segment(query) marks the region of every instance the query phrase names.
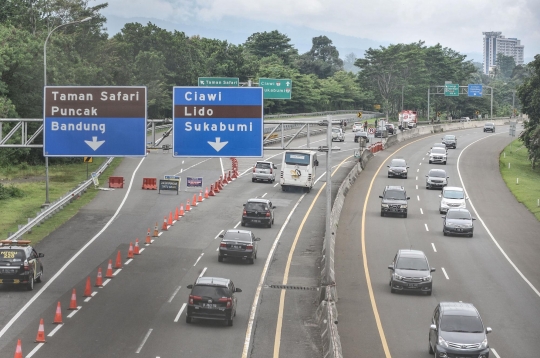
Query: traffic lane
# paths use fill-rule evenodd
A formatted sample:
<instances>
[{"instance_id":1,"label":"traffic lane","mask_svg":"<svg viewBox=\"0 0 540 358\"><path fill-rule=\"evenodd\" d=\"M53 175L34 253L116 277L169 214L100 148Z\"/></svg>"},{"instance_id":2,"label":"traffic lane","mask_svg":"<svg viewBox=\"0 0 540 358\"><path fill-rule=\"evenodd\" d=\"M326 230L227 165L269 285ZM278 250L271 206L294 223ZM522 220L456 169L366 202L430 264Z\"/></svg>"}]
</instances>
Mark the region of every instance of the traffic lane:
<instances>
[{"instance_id":1,"label":"traffic lane","mask_svg":"<svg viewBox=\"0 0 540 358\"><path fill-rule=\"evenodd\" d=\"M469 193L471 202L484 222L488 227L494 237L513 262L527 278L536 289L540 290L540 263L536 253L540 251L540 243L538 239L540 225L532 213L522 204L517 201L500 176L499 159L499 153L515 138L508 136L505 132L490 137L476 143L467 150L475 153L475 155L466 152L461 158L462 175L466 188ZM475 222L475 227L482 226L479 220ZM503 264L509 265L507 261Z\"/></svg>"}]
</instances>

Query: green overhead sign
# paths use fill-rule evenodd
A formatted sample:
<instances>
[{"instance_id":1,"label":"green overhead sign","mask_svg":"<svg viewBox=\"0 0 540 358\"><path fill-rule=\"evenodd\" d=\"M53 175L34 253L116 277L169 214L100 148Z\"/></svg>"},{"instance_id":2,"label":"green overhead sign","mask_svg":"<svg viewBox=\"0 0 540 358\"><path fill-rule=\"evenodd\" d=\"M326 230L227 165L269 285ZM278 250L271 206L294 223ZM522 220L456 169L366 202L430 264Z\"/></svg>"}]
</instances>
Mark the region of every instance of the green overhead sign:
<instances>
[{"instance_id":1,"label":"green overhead sign","mask_svg":"<svg viewBox=\"0 0 540 358\"><path fill-rule=\"evenodd\" d=\"M459 84L445 84L444 95L447 96L459 96Z\"/></svg>"},{"instance_id":2,"label":"green overhead sign","mask_svg":"<svg viewBox=\"0 0 540 358\"><path fill-rule=\"evenodd\" d=\"M239 78L231 78L211 77L199 77L198 80L198 86L205 87L238 87L239 85Z\"/></svg>"},{"instance_id":3,"label":"green overhead sign","mask_svg":"<svg viewBox=\"0 0 540 358\"><path fill-rule=\"evenodd\" d=\"M292 80L288 79L281 79L259 78L259 86L263 88L263 99L291 99L292 87Z\"/></svg>"}]
</instances>

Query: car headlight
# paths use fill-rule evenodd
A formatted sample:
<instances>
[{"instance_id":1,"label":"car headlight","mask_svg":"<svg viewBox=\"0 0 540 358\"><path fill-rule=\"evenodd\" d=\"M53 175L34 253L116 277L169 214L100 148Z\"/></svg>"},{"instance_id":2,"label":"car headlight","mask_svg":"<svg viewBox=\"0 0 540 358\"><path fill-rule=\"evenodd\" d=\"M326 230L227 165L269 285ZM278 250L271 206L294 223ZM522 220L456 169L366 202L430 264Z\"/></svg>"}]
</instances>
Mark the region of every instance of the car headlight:
<instances>
[{"instance_id":1,"label":"car headlight","mask_svg":"<svg viewBox=\"0 0 540 358\"><path fill-rule=\"evenodd\" d=\"M447 341L444 340L444 337L443 339L440 335L438 339L438 344L443 346L444 347L448 347L448 345Z\"/></svg>"},{"instance_id":2,"label":"car headlight","mask_svg":"<svg viewBox=\"0 0 540 358\"><path fill-rule=\"evenodd\" d=\"M431 279L431 276L426 277L422 278L423 283L424 282L428 282L431 281L432 277Z\"/></svg>"},{"instance_id":3,"label":"car headlight","mask_svg":"<svg viewBox=\"0 0 540 358\"><path fill-rule=\"evenodd\" d=\"M404 278L404 277L397 274L394 274L394 279L399 280L403 280Z\"/></svg>"},{"instance_id":4,"label":"car headlight","mask_svg":"<svg viewBox=\"0 0 540 358\"><path fill-rule=\"evenodd\" d=\"M472 226L472 224L464 224L464 227L467 228L471 228Z\"/></svg>"},{"instance_id":5,"label":"car headlight","mask_svg":"<svg viewBox=\"0 0 540 358\"><path fill-rule=\"evenodd\" d=\"M485 338L480 345L480 349L487 348L488 346L488 342L487 338Z\"/></svg>"},{"instance_id":6,"label":"car headlight","mask_svg":"<svg viewBox=\"0 0 540 358\"><path fill-rule=\"evenodd\" d=\"M441 205L448 205L448 202L444 200L442 200L441 203Z\"/></svg>"},{"instance_id":7,"label":"car headlight","mask_svg":"<svg viewBox=\"0 0 540 358\"><path fill-rule=\"evenodd\" d=\"M403 210L404 209L407 208L407 204L404 204L400 206Z\"/></svg>"},{"instance_id":8,"label":"car headlight","mask_svg":"<svg viewBox=\"0 0 540 358\"><path fill-rule=\"evenodd\" d=\"M456 225L455 224L451 222L450 222L446 223L447 228L448 227L452 227Z\"/></svg>"},{"instance_id":9,"label":"car headlight","mask_svg":"<svg viewBox=\"0 0 540 358\"><path fill-rule=\"evenodd\" d=\"M381 204L382 207L387 208L388 208L388 204Z\"/></svg>"}]
</instances>

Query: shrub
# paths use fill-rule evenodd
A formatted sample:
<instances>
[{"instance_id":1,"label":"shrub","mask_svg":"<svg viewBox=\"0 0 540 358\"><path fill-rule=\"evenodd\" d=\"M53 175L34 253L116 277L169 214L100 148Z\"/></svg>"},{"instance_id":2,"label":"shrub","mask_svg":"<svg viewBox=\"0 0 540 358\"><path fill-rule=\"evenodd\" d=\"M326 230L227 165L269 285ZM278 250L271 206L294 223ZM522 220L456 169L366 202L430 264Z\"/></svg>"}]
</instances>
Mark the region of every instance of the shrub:
<instances>
[{"instance_id":1,"label":"shrub","mask_svg":"<svg viewBox=\"0 0 540 358\"><path fill-rule=\"evenodd\" d=\"M19 198L24 197L24 191L19 188L18 188L13 185L9 185L11 186L7 187L0 183L0 200L6 200L10 198Z\"/></svg>"}]
</instances>

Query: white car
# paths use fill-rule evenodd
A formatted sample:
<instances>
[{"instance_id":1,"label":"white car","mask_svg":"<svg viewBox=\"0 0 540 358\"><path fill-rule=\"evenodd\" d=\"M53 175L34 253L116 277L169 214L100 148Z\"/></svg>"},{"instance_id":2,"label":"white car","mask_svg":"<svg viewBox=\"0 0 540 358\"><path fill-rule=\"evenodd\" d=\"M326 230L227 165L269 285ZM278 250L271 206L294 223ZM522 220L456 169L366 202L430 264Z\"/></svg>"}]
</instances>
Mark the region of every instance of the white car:
<instances>
[{"instance_id":1,"label":"white car","mask_svg":"<svg viewBox=\"0 0 540 358\"><path fill-rule=\"evenodd\" d=\"M447 186L442 189L442 193L438 196L441 198L440 204L439 211L442 214L448 211L448 209L455 208L466 208L466 202L469 198L465 196L465 193L462 187L451 187Z\"/></svg>"},{"instance_id":2,"label":"white car","mask_svg":"<svg viewBox=\"0 0 540 358\"><path fill-rule=\"evenodd\" d=\"M446 149L435 147L430 150L429 155L429 164L436 163L440 163L446 165L447 161L447 154Z\"/></svg>"},{"instance_id":3,"label":"white car","mask_svg":"<svg viewBox=\"0 0 540 358\"><path fill-rule=\"evenodd\" d=\"M352 132L355 132L363 129L363 123L361 122L355 122L352 127Z\"/></svg>"},{"instance_id":4,"label":"white car","mask_svg":"<svg viewBox=\"0 0 540 358\"><path fill-rule=\"evenodd\" d=\"M332 130L332 141L339 141L343 142L345 139L344 133L342 129L337 127L333 127Z\"/></svg>"}]
</instances>

